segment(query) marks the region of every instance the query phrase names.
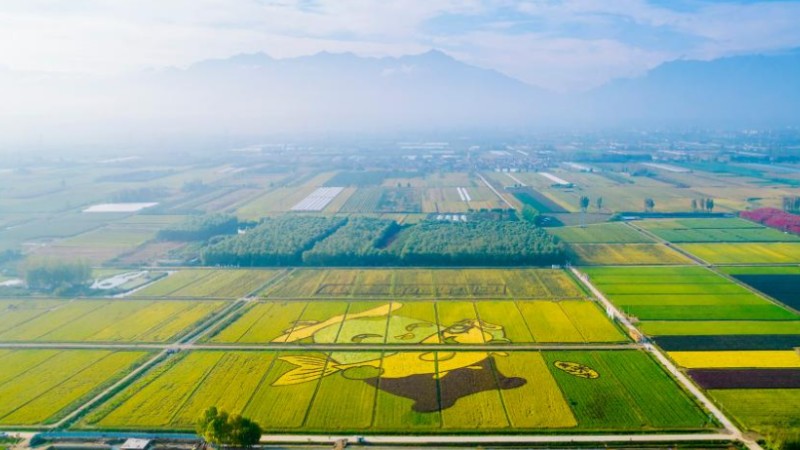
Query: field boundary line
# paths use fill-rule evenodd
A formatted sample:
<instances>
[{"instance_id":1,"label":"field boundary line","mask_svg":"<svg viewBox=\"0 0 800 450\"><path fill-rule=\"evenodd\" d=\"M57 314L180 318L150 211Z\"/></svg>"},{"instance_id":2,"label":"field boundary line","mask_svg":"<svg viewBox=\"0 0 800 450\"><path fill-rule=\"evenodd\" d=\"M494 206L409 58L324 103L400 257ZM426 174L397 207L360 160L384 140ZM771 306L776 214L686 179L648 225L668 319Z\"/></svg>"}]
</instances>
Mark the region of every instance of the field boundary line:
<instances>
[{"instance_id":1,"label":"field boundary line","mask_svg":"<svg viewBox=\"0 0 800 450\"><path fill-rule=\"evenodd\" d=\"M398 351L493 351L497 350L510 351L551 350L619 350L642 349L646 345L633 342L605 343L559 343L534 342L515 344L355 344L295 344L277 343L255 344L181 343L146 344L66 343L0 343L0 349L84 349L107 350L208 350L299 351L360 351L371 352L383 350Z\"/></svg>"},{"instance_id":2,"label":"field boundary line","mask_svg":"<svg viewBox=\"0 0 800 450\"><path fill-rule=\"evenodd\" d=\"M63 418L57 422L47 427L49 429L58 429L70 423L84 412L96 406L109 398L126 386L128 382L133 381L151 368L169 357L170 353L169 349L165 349L161 352L156 354L116 382L109 386L87 401Z\"/></svg>"},{"instance_id":3,"label":"field boundary line","mask_svg":"<svg viewBox=\"0 0 800 450\"><path fill-rule=\"evenodd\" d=\"M623 222L628 226L656 240L656 242L664 245L687 257L696 264L708 267L712 267L710 263L700 258L678 246L658 236L650 231L636 225L629 221Z\"/></svg>"},{"instance_id":4,"label":"field boundary line","mask_svg":"<svg viewBox=\"0 0 800 450\"><path fill-rule=\"evenodd\" d=\"M501 200L502 201L512 209L516 209L506 198L502 196L498 190L486 180L483 175L478 172L475 173L493 193L498 196Z\"/></svg>"},{"instance_id":5,"label":"field boundary line","mask_svg":"<svg viewBox=\"0 0 800 450\"><path fill-rule=\"evenodd\" d=\"M760 450L761 448L755 440L745 436L739 428L695 385L677 367L664 353L652 344L646 343L643 348L654 356L668 372L714 416L732 436L736 440L740 441L751 450ZM626 316L619 311L615 305L604 296L602 292L591 283L588 278L572 266L570 269L595 295L606 307L608 311L612 312L614 317L622 323L633 335L645 336Z\"/></svg>"}]
</instances>

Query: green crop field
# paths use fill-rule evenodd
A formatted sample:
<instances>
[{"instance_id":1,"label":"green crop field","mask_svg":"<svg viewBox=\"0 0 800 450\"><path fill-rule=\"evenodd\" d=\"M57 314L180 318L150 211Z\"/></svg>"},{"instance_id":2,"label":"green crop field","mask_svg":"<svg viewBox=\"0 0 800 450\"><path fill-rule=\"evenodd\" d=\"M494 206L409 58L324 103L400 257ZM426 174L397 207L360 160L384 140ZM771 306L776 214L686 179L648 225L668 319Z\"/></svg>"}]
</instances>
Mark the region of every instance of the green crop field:
<instances>
[{"instance_id":1,"label":"green crop field","mask_svg":"<svg viewBox=\"0 0 800 450\"><path fill-rule=\"evenodd\" d=\"M643 228L647 229L662 239L676 243L700 243L704 242L711 243L736 242L791 242L800 241L800 237L769 228L741 219L713 218L715 219L691 219L642 221L637 224Z\"/></svg>"},{"instance_id":2,"label":"green crop field","mask_svg":"<svg viewBox=\"0 0 800 450\"><path fill-rule=\"evenodd\" d=\"M692 260L680 253L663 244L571 244L570 248L575 258L575 264L582 265L684 265L692 264Z\"/></svg>"},{"instance_id":3,"label":"green crop field","mask_svg":"<svg viewBox=\"0 0 800 450\"><path fill-rule=\"evenodd\" d=\"M361 301L320 303L311 301L265 301L253 305L234 321L208 340L217 343L264 343L387 344L439 343L438 333L444 333L453 343L466 344L505 343L546 343L623 342L627 339L594 302L581 300L549 301L519 300L492 301Z\"/></svg>"},{"instance_id":4,"label":"green crop field","mask_svg":"<svg viewBox=\"0 0 800 450\"><path fill-rule=\"evenodd\" d=\"M583 298L586 294L564 271L549 269L320 269L297 269L262 293L269 298L315 298L340 297L363 298L400 297L441 298Z\"/></svg>"},{"instance_id":5,"label":"green crop field","mask_svg":"<svg viewBox=\"0 0 800 450\"><path fill-rule=\"evenodd\" d=\"M668 267L663 268L645 267L617 268L606 267L584 269L596 286L602 291L626 313L643 321L680 320L800 320L800 316L757 295L737 284L704 268L698 267Z\"/></svg>"},{"instance_id":6,"label":"green crop field","mask_svg":"<svg viewBox=\"0 0 800 450\"><path fill-rule=\"evenodd\" d=\"M123 376L146 358L150 353L141 351L67 350L26 350L0 351L0 363L4 368L0 376L0 426L30 426L52 423L60 419L79 406L87 399Z\"/></svg>"},{"instance_id":7,"label":"green crop field","mask_svg":"<svg viewBox=\"0 0 800 450\"><path fill-rule=\"evenodd\" d=\"M758 432L767 433L776 429L783 430L800 429L800 389L726 389L724 390L709 390L711 397L722 406L723 410L730 414L747 429Z\"/></svg>"},{"instance_id":8,"label":"green crop field","mask_svg":"<svg viewBox=\"0 0 800 450\"><path fill-rule=\"evenodd\" d=\"M637 230L623 223L615 222L613 223L592 224L584 227L575 226L547 229L550 233L554 234L563 240L571 244L595 244L628 243L650 243L654 240Z\"/></svg>"},{"instance_id":9,"label":"green crop field","mask_svg":"<svg viewBox=\"0 0 800 450\"><path fill-rule=\"evenodd\" d=\"M191 429L198 412L211 404L254 418L269 432L406 432L410 429L417 433L509 431L531 431L551 429L623 430L699 430L710 426L707 417L645 353L629 351L491 352L480 351L438 352L246 352L195 351L170 358L81 420L79 429Z\"/></svg>"},{"instance_id":10,"label":"green crop field","mask_svg":"<svg viewBox=\"0 0 800 450\"><path fill-rule=\"evenodd\" d=\"M800 263L800 243L766 242L762 243L693 243L681 244L680 247L703 260L713 264L761 264Z\"/></svg>"},{"instance_id":11,"label":"green crop field","mask_svg":"<svg viewBox=\"0 0 800 450\"><path fill-rule=\"evenodd\" d=\"M266 283L281 272L277 270L226 269L222 270L197 269L185 269L172 274L135 293L138 297L147 297L200 298L204 297L215 298L238 298L249 294L260 288Z\"/></svg>"},{"instance_id":12,"label":"green crop field","mask_svg":"<svg viewBox=\"0 0 800 450\"><path fill-rule=\"evenodd\" d=\"M224 305L222 301L154 301L132 300L0 300L0 342L167 342L173 340Z\"/></svg>"},{"instance_id":13,"label":"green crop field","mask_svg":"<svg viewBox=\"0 0 800 450\"><path fill-rule=\"evenodd\" d=\"M647 321L641 324L641 330L648 334L656 336L679 335L747 335L800 334L800 321L739 321L735 320L715 321L691 320L693 321Z\"/></svg>"}]
</instances>

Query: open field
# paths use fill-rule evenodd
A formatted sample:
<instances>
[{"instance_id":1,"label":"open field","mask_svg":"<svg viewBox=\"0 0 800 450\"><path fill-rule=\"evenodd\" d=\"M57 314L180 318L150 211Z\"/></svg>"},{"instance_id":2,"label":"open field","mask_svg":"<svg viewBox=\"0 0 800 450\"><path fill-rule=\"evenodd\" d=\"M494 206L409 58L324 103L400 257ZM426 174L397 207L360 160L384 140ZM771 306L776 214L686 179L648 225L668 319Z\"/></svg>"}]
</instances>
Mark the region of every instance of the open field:
<instances>
[{"instance_id":1,"label":"open field","mask_svg":"<svg viewBox=\"0 0 800 450\"><path fill-rule=\"evenodd\" d=\"M795 334L800 335L800 321L754 321L740 320L712 321L694 320L692 321L648 321L641 324L641 329L648 334L657 336L662 335L715 335L738 334L767 335L774 334Z\"/></svg>"},{"instance_id":2,"label":"open field","mask_svg":"<svg viewBox=\"0 0 800 450\"><path fill-rule=\"evenodd\" d=\"M762 433L766 433L775 429L788 430L800 428L800 389L727 389L708 391L711 397L722 406L723 410L730 414L747 429Z\"/></svg>"},{"instance_id":3,"label":"open field","mask_svg":"<svg viewBox=\"0 0 800 450\"><path fill-rule=\"evenodd\" d=\"M439 343L438 334L443 332L453 343L466 344L505 343L534 343L624 342L628 340L595 303L581 300L549 301L501 301L364 301L316 303L312 301L269 301L256 303L230 324L208 340L217 343L281 343L394 344Z\"/></svg>"},{"instance_id":4,"label":"open field","mask_svg":"<svg viewBox=\"0 0 800 450\"><path fill-rule=\"evenodd\" d=\"M563 298L582 298L587 296L568 274L562 270L544 269L295 269L286 277L267 289L262 295L271 298L316 298L339 297L365 298L406 297L431 298L542 298L546 299Z\"/></svg>"},{"instance_id":5,"label":"open field","mask_svg":"<svg viewBox=\"0 0 800 450\"><path fill-rule=\"evenodd\" d=\"M169 342L182 334L191 327L221 308L226 303L219 301L195 301L95 300L42 300L25 299L21 300L0 300L0 342Z\"/></svg>"},{"instance_id":6,"label":"open field","mask_svg":"<svg viewBox=\"0 0 800 450\"><path fill-rule=\"evenodd\" d=\"M680 247L703 260L713 264L741 264L800 263L800 243L796 242L788 243L766 242L764 243L704 243L700 244L694 243L681 244Z\"/></svg>"},{"instance_id":7,"label":"open field","mask_svg":"<svg viewBox=\"0 0 800 450\"><path fill-rule=\"evenodd\" d=\"M123 376L146 358L150 353L141 351L60 350L10 350L0 352L0 362L4 368L0 375L0 396L3 400L0 404L0 427L23 426L30 426L55 422L79 406L94 394Z\"/></svg>"},{"instance_id":8,"label":"open field","mask_svg":"<svg viewBox=\"0 0 800 450\"><path fill-rule=\"evenodd\" d=\"M626 313L643 321L660 320L703 320L707 321L722 320L800 320L800 316L765 299L705 268L699 267L671 267L657 268L651 267L621 268L606 267L584 269L592 278L593 283Z\"/></svg>"},{"instance_id":9,"label":"open field","mask_svg":"<svg viewBox=\"0 0 800 450\"><path fill-rule=\"evenodd\" d=\"M82 258L94 264L103 263L133 250L147 241L155 237L155 230L143 228L109 226L91 231L33 249L36 254L60 258Z\"/></svg>"},{"instance_id":10,"label":"open field","mask_svg":"<svg viewBox=\"0 0 800 450\"><path fill-rule=\"evenodd\" d=\"M680 366L691 369L696 368L800 368L800 354L792 350L785 351L735 351L669 352L669 356Z\"/></svg>"},{"instance_id":11,"label":"open field","mask_svg":"<svg viewBox=\"0 0 800 450\"><path fill-rule=\"evenodd\" d=\"M571 244L570 249L575 258L574 264L586 265L688 265L693 263L691 259L669 247L663 244Z\"/></svg>"},{"instance_id":12,"label":"open field","mask_svg":"<svg viewBox=\"0 0 800 450\"><path fill-rule=\"evenodd\" d=\"M503 355L476 351L419 353L415 352L221 352L196 351L171 358L82 420L78 427L92 429L192 429L197 412L212 404L235 413L239 412L259 422L267 431L322 432L409 432L421 433L506 431L519 432L552 429L603 430L698 430L708 426L707 417L646 354L636 351L574 352L511 352ZM591 376L572 370L582 366Z\"/></svg>"},{"instance_id":13,"label":"open field","mask_svg":"<svg viewBox=\"0 0 800 450\"><path fill-rule=\"evenodd\" d=\"M725 267L721 269L725 273L750 286L795 309L800 309L800 292L797 288L800 283L800 267L796 266L757 266L745 267L738 266L734 267Z\"/></svg>"},{"instance_id":14,"label":"open field","mask_svg":"<svg viewBox=\"0 0 800 450\"><path fill-rule=\"evenodd\" d=\"M638 225L665 240L676 243L700 243L705 242L712 243L735 242L791 242L800 241L800 237L769 228L739 218L713 218L709 219L648 220L637 223Z\"/></svg>"},{"instance_id":15,"label":"open field","mask_svg":"<svg viewBox=\"0 0 800 450\"><path fill-rule=\"evenodd\" d=\"M592 224L584 227L576 226L553 228L548 229L548 232L556 235L563 240L571 244L610 244L633 243L652 243L653 239L631 227L623 223L617 222L610 223Z\"/></svg>"},{"instance_id":16,"label":"open field","mask_svg":"<svg viewBox=\"0 0 800 450\"><path fill-rule=\"evenodd\" d=\"M249 294L258 289L281 272L279 270L227 269L214 270L210 269L185 269L174 273L139 291L134 295L142 297L159 297L163 296L177 298L181 297L192 298L208 297L213 298L238 298Z\"/></svg>"}]
</instances>

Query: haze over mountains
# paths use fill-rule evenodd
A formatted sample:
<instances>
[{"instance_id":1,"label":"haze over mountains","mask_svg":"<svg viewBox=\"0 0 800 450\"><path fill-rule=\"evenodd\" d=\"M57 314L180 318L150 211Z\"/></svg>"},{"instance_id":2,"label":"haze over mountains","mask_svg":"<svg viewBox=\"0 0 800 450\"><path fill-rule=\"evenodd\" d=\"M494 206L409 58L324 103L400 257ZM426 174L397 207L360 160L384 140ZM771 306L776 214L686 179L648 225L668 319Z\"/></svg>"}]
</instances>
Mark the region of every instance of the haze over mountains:
<instances>
[{"instance_id":1,"label":"haze over mountains","mask_svg":"<svg viewBox=\"0 0 800 450\"><path fill-rule=\"evenodd\" d=\"M4 103L0 116L4 138L35 131L39 139L85 139L153 133L176 135L197 133L206 135L349 131L369 132L456 129L515 129L542 126L765 126L797 125L800 109L800 52L732 57L711 61L678 61L665 63L639 78L615 81L585 93L552 93L496 72L466 64L434 49L426 53L396 58L367 58L350 54L319 53L311 56L277 60L261 53L237 55L226 59L203 61L184 69L161 69L114 77L23 73L0 69L0 93Z\"/></svg>"}]
</instances>

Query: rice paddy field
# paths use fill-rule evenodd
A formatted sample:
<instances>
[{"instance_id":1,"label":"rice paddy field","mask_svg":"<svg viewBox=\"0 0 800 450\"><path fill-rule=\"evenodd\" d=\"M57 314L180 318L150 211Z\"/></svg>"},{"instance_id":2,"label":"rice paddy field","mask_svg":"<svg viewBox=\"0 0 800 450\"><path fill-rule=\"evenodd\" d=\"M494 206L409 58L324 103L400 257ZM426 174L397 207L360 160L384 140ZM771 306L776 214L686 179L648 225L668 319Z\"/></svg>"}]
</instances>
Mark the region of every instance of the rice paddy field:
<instances>
[{"instance_id":1,"label":"rice paddy field","mask_svg":"<svg viewBox=\"0 0 800 450\"><path fill-rule=\"evenodd\" d=\"M420 352L236 352L192 351L166 361L78 422L79 429L192 429L197 412L213 404L255 419L269 432L304 432L413 433L424 434L449 432L470 433L558 430L596 431L609 430L699 430L712 426L704 412L644 353L635 350L619 351L569 351L549 352L517 351L502 353L480 351Z\"/></svg>"},{"instance_id":2,"label":"rice paddy field","mask_svg":"<svg viewBox=\"0 0 800 450\"><path fill-rule=\"evenodd\" d=\"M584 300L546 301L501 300L493 301L413 301L327 301L323 304L312 301L266 301L253 304L234 321L210 338L210 342L233 344L270 344L294 343L381 345L389 344L446 343L468 344L503 343L561 343L624 342L628 339L606 316L604 311L593 302Z\"/></svg>"},{"instance_id":3,"label":"rice paddy field","mask_svg":"<svg viewBox=\"0 0 800 450\"><path fill-rule=\"evenodd\" d=\"M618 222L610 222L612 223L591 224L584 227L576 226L554 228L547 230L570 244L631 244L652 243L653 239L630 226L624 223Z\"/></svg>"},{"instance_id":4,"label":"rice paddy field","mask_svg":"<svg viewBox=\"0 0 800 450\"><path fill-rule=\"evenodd\" d=\"M665 240L676 243L712 243L735 242L795 242L800 241L800 237L770 228L739 218L713 218L709 219L686 219L646 220L637 224Z\"/></svg>"},{"instance_id":5,"label":"rice paddy field","mask_svg":"<svg viewBox=\"0 0 800 450\"><path fill-rule=\"evenodd\" d=\"M692 260L666 245L652 243L654 244L570 244L570 250L573 256L573 262L577 265L612 265L686 265L691 264Z\"/></svg>"},{"instance_id":6,"label":"rice paddy field","mask_svg":"<svg viewBox=\"0 0 800 450\"><path fill-rule=\"evenodd\" d=\"M142 351L76 350L60 350L26 349L24 350L0 350L0 363L4 368L0 375L0 396L3 400L0 404L0 427L22 427L53 423L64 417L96 393L120 378L143 362L151 354Z\"/></svg>"},{"instance_id":7,"label":"rice paddy field","mask_svg":"<svg viewBox=\"0 0 800 450\"><path fill-rule=\"evenodd\" d=\"M682 249L711 264L767 264L800 263L800 242L775 242L747 243L742 242L738 243L693 243L679 244Z\"/></svg>"},{"instance_id":8,"label":"rice paddy field","mask_svg":"<svg viewBox=\"0 0 800 450\"><path fill-rule=\"evenodd\" d=\"M101 300L38 300L28 299L14 300L0 299L0 342L96 342L171 342L200 322L221 309L226 303L219 301Z\"/></svg>"},{"instance_id":9,"label":"rice paddy field","mask_svg":"<svg viewBox=\"0 0 800 450\"><path fill-rule=\"evenodd\" d=\"M257 269L185 269L176 271L135 293L137 297L204 298L237 298L246 296L258 290L271 280L280 274L281 270Z\"/></svg>"},{"instance_id":10,"label":"rice paddy field","mask_svg":"<svg viewBox=\"0 0 800 450\"><path fill-rule=\"evenodd\" d=\"M800 321L800 315L765 299L742 286L706 268L687 266L683 267L637 267L625 268L609 267L584 269L594 284L608 296L621 310L643 322L646 329L648 321L725 321L729 320L744 321L752 320L765 321Z\"/></svg>"},{"instance_id":11,"label":"rice paddy field","mask_svg":"<svg viewBox=\"0 0 800 450\"><path fill-rule=\"evenodd\" d=\"M574 299L585 298L587 294L566 271L555 269L295 269L262 292L262 296L269 298L303 299L332 298L454 298Z\"/></svg>"}]
</instances>

